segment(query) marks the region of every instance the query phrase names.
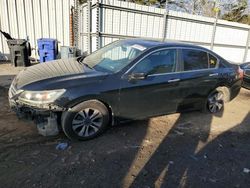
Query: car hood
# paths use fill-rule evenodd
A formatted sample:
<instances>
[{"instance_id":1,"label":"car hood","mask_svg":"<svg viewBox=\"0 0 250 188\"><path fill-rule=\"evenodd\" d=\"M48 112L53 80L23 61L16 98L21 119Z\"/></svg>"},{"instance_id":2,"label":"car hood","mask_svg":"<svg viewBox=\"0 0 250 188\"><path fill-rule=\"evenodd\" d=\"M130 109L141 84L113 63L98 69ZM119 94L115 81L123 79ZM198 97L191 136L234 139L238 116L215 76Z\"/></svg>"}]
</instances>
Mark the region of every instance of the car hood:
<instances>
[{"instance_id":1,"label":"car hood","mask_svg":"<svg viewBox=\"0 0 250 188\"><path fill-rule=\"evenodd\" d=\"M78 61L74 58L75 59L62 59L43 63L26 68L18 74L13 82L13 83L17 89L20 89L24 87L29 85L33 85L33 83L39 83L40 86L44 85L47 81L47 83L55 82L55 83L59 80L71 80L75 77L79 78L80 77L85 77L92 76L101 75L105 74L92 70L77 62Z\"/></svg>"}]
</instances>

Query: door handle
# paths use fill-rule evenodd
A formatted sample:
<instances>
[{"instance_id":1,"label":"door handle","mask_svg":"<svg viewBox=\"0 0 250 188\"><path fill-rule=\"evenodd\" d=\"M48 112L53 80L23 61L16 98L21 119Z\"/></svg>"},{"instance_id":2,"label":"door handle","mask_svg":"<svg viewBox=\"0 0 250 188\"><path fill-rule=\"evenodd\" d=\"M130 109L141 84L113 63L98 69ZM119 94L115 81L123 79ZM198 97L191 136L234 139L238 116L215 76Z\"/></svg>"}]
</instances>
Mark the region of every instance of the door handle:
<instances>
[{"instance_id":1,"label":"door handle","mask_svg":"<svg viewBox=\"0 0 250 188\"><path fill-rule=\"evenodd\" d=\"M209 74L210 77L214 76L218 76L220 74L216 73Z\"/></svg>"},{"instance_id":2,"label":"door handle","mask_svg":"<svg viewBox=\"0 0 250 188\"><path fill-rule=\"evenodd\" d=\"M173 80L169 80L168 83L171 83L180 81L180 79L171 79Z\"/></svg>"}]
</instances>

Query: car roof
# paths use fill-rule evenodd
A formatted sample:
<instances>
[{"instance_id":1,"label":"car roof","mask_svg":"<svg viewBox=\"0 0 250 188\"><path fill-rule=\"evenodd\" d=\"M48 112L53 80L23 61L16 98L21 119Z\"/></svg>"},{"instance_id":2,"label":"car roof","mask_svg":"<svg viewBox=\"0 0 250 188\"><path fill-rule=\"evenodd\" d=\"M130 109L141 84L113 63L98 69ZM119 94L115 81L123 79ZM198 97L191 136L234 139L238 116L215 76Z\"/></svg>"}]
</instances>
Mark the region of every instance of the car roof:
<instances>
[{"instance_id":1,"label":"car roof","mask_svg":"<svg viewBox=\"0 0 250 188\"><path fill-rule=\"evenodd\" d=\"M148 48L161 47L172 47L189 48L193 48L203 50L209 51L208 49L203 47L192 44L180 42L172 41L169 40L165 41L156 40L146 39L126 39L123 41L136 43L143 46L144 46Z\"/></svg>"}]
</instances>

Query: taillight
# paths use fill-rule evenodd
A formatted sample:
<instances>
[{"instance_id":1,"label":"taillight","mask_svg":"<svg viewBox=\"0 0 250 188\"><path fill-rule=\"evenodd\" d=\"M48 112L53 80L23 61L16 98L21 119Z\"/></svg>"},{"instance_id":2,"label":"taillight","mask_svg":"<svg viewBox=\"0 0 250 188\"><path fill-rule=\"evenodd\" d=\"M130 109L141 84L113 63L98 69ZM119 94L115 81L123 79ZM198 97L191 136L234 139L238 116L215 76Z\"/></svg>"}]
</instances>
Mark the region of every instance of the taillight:
<instances>
[{"instance_id":1,"label":"taillight","mask_svg":"<svg viewBox=\"0 0 250 188\"><path fill-rule=\"evenodd\" d=\"M237 71L238 75L238 78L243 79L244 75L244 72L239 66Z\"/></svg>"}]
</instances>

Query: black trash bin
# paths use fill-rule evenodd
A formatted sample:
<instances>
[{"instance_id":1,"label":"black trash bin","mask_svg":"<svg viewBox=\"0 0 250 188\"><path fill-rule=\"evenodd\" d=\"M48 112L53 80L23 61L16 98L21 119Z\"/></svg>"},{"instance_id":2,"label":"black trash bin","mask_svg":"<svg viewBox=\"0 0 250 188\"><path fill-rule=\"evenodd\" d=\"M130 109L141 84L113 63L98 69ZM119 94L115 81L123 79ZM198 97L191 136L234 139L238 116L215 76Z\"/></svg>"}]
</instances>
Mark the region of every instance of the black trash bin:
<instances>
[{"instance_id":1,"label":"black trash bin","mask_svg":"<svg viewBox=\"0 0 250 188\"><path fill-rule=\"evenodd\" d=\"M30 44L27 40L23 39L15 39L11 40L7 40L7 41L10 51L11 62L13 66L30 66L30 61L29 56L31 55L31 51Z\"/></svg>"}]
</instances>

